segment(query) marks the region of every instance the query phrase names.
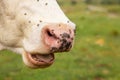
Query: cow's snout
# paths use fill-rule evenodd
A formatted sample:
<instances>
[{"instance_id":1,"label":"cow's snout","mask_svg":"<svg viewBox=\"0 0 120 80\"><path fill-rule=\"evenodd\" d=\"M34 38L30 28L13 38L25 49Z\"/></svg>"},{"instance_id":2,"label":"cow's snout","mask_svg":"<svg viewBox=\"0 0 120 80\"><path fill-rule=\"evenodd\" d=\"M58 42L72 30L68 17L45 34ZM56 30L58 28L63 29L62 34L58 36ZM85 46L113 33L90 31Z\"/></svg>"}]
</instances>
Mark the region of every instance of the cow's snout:
<instances>
[{"instance_id":1,"label":"cow's snout","mask_svg":"<svg viewBox=\"0 0 120 80\"><path fill-rule=\"evenodd\" d=\"M74 30L71 26L64 24L52 24L48 25L44 27L42 32L43 40L44 44L49 48L50 52L58 52L69 51L71 48L73 44L74 36Z\"/></svg>"}]
</instances>

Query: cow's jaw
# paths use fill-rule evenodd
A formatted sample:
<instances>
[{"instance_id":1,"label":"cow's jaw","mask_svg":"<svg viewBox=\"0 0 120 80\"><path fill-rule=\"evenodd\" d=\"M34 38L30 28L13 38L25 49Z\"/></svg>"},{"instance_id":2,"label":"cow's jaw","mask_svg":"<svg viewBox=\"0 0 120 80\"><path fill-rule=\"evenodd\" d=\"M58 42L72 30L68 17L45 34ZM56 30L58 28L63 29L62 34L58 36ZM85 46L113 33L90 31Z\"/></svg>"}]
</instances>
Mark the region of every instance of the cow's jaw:
<instances>
[{"instance_id":1,"label":"cow's jaw","mask_svg":"<svg viewBox=\"0 0 120 80\"><path fill-rule=\"evenodd\" d=\"M33 53L27 52L24 48L20 47L22 48L17 48L7 47L0 44L0 50L5 49L11 50L12 51L16 53L19 53L22 57L24 64L29 67L35 69L40 68L44 68L48 67L54 63L55 58L54 53L49 53L45 54L41 53Z\"/></svg>"},{"instance_id":2,"label":"cow's jaw","mask_svg":"<svg viewBox=\"0 0 120 80\"><path fill-rule=\"evenodd\" d=\"M31 68L44 68L48 67L53 64L55 57L54 59L54 54L53 53L47 54L39 54L41 53L37 54L39 53L34 54L36 53L32 54L27 52L25 52L21 55L23 56L23 60L26 65Z\"/></svg>"}]
</instances>

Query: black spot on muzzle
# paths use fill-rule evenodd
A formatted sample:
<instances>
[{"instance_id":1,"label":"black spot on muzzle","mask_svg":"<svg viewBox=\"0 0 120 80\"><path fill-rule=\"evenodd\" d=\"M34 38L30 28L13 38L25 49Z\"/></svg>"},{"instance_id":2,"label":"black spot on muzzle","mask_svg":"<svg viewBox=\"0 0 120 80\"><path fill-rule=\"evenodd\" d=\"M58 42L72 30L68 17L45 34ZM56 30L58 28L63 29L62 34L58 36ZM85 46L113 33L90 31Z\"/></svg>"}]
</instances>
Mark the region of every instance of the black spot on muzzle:
<instances>
[{"instance_id":1,"label":"black spot on muzzle","mask_svg":"<svg viewBox=\"0 0 120 80\"><path fill-rule=\"evenodd\" d=\"M73 41L70 36L69 34L65 33L59 35L62 37L59 39L60 46L58 48L56 47L52 47L51 52L60 52L69 51L71 49L72 45L72 41Z\"/></svg>"}]
</instances>

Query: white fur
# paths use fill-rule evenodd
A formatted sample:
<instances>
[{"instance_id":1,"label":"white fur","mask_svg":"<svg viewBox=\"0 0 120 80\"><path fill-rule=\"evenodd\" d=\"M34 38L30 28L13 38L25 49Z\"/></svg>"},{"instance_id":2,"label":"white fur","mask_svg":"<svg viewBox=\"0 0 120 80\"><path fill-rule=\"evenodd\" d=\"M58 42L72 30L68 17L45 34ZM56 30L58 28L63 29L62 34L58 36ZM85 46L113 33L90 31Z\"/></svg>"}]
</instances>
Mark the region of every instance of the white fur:
<instances>
[{"instance_id":1,"label":"white fur","mask_svg":"<svg viewBox=\"0 0 120 80\"><path fill-rule=\"evenodd\" d=\"M18 53L23 54L24 52L25 51L30 52L47 53L47 51L42 42L42 40L40 36L42 35L41 32L42 28L46 25L47 25L51 23L61 23L66 24L73 28L73 29L75 28L75 24L70 21L65 15L58 5L56 0L39 0L39 2L36 0L0 0L0 50L4 49L8 49ZM69 21L69 23L66 22ZM39 26L36 25L40 24L39 25ZM41 21L43 22L40 22Z\"/></svg>"}]
</instances>

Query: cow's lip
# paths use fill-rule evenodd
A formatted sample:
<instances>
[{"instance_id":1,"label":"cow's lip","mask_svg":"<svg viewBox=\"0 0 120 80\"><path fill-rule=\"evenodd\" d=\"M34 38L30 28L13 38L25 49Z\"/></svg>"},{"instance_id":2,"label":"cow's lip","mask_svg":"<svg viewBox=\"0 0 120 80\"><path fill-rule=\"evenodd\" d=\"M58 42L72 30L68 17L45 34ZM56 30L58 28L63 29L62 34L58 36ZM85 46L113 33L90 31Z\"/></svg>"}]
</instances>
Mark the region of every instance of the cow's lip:
<instances>
[{"instance_id":1,"label":"cow's lip","mask_svg":"<svg viewBox=\"0 0 120 80\"><path fill-rule=\"evenodd\" d=\"M32 54L27 52L26 54L29 62L34 66L38 68L44 68L48 67L53 64L55 58L53 53L47 54L40 54L38 53L34 54L36 53Z\"/></svg>"}]
</instances>

